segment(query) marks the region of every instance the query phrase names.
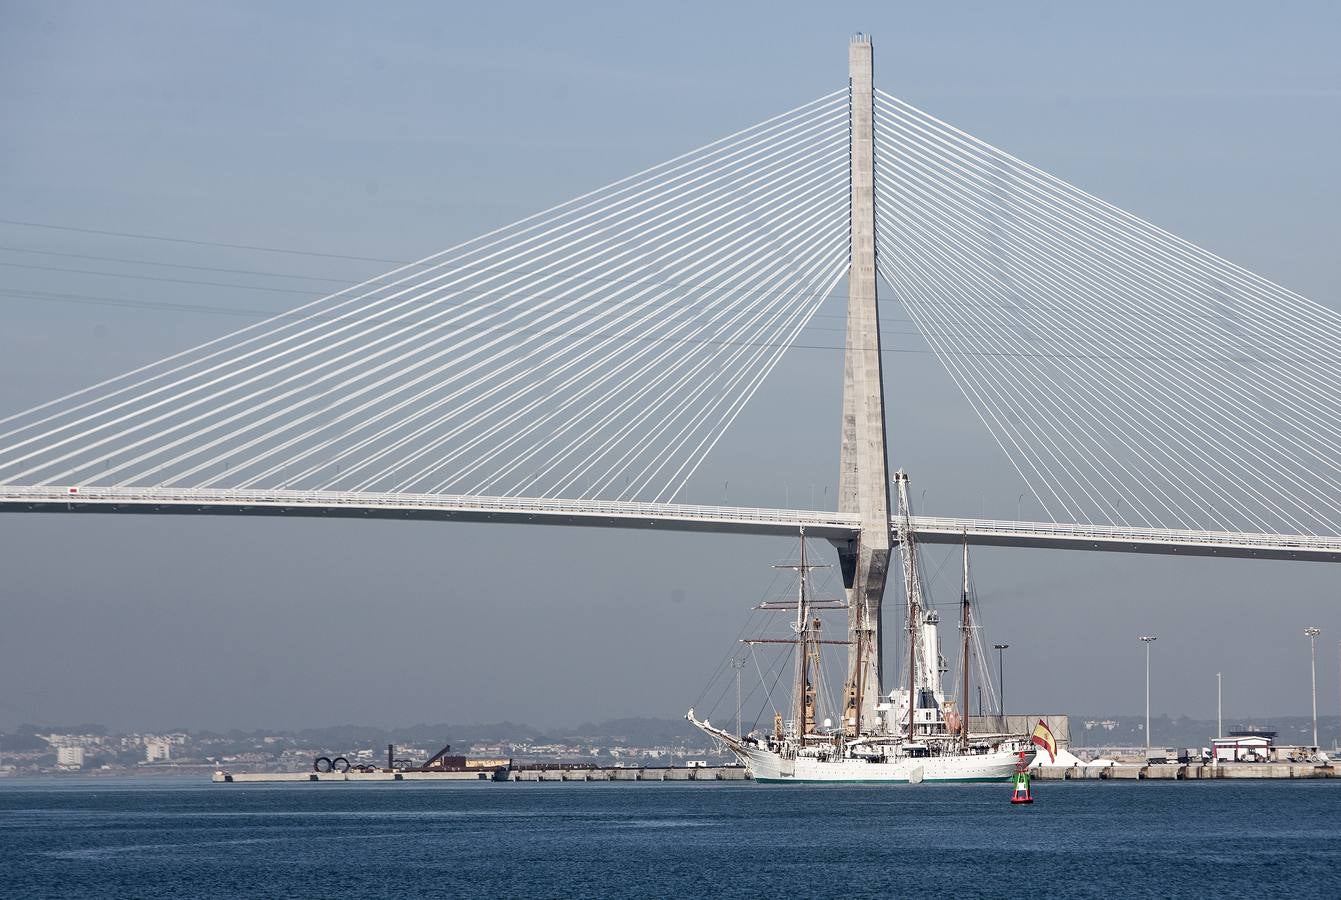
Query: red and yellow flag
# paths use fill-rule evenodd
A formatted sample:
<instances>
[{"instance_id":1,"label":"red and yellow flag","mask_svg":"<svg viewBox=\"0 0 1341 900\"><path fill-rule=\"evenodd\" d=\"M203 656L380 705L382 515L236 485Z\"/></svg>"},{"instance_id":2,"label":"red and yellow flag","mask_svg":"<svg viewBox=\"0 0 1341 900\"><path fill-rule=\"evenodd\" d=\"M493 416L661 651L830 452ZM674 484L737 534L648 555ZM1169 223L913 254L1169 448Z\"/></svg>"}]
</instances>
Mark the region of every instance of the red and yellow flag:
<instances>
[{"instance_id":1,"label":"red and yellow flag","mask_svg":"<svg viewBox=\"0 0 1341 900\"><path fill-rule=\"evenodd\" d=\"M1056 742L1054 737L1044 720L1040 719L1033 732L1031 738L1031 742L1046 750L1049 754L1050 762L1055 762L1056 754Z\"/></svg>"}]
</instances>

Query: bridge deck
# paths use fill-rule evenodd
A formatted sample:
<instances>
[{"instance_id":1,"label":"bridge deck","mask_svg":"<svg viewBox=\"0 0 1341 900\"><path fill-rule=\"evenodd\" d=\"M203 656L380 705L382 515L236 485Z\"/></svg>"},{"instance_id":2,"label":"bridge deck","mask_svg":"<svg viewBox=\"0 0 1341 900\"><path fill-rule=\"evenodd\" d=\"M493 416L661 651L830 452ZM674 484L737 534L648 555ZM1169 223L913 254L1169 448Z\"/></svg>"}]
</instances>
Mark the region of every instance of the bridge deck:
<instances>
[{"instance_id":1,"label":"bridge deck","mask_svg":"<svg viewBox=\"0 0 1341 900\"><path fill-rule=\"evenodd\" d=\"M154 488L0 486L0 512L246 515L333 517L539 524L790 536L803 527L811 537L845 540L858 532L856 516L834 512L698 505L451 495ZM918 516L911 523L923 543L958 543L966 538L973 545L1341 562L1341 537L1159 529L1101 525L1005 521Z\"/></svg>"},{"instance_id":2,"label":"bridge deck","mask_svg":"<svg viewBox=\"0 0 1341 900\"><path fill-rule=\"evenodd\" d=\"M856 517L833 512L763 509L699 505L431 494L262 490L80 487L76 488L18 487L0 485L0 512L84 512L307 516L563 525L793 536L803 526L811 537L842 539L856 534Z\"/></svg>"},{"instance_id":3,"label":"bridge deck","mask_svg":"<svg viewBox=\"0 0 1341 900\"><path fill-rule=\"evenodd\" d=\"M1165 529L1072 523L1019 522L918 516L913 518L913 526L921 543L958 544L967 536L970 544L980 546L1024 547L1225 557L1341 562L1341 537Z\"/></svg>"}]
</instances>

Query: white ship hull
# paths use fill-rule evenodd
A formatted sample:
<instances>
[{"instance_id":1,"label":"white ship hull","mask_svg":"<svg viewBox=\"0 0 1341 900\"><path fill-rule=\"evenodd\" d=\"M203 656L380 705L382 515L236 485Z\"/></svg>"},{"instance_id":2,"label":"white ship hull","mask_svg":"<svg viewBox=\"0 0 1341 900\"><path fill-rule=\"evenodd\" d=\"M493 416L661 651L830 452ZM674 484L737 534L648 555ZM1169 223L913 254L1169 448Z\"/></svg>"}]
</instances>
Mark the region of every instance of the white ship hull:
<instances>
[{"instance_id":1,"label":"white ship hull","mask_svg":"<svg viewBox=\"0 0 1341 900\"><path fill-rule=\"evenodd\" d=\"M1036 750L1029 742L1013 738L1001 741L985 752L950 753L908 757L895 757L902 747L897 743L878 746L887 752L885 758L861 756L821 757L810 747L802 754L781 753L749 740L741 741L731 734L695 718L691 709L686 718L704 733L720 741L745 765L754 780L764 783L808 783L812 782L851 783L989 782L1006 781L1022 766L1032 761ZM863 749L868 752L878 748L868 743Z\"/></svg>"},{"instance_id":2,"label":"white ship hull","mask_svg":"<svg viewBox=\"0 0 1341 900\"><path fill-rule=\"evenodd\" d=\"M920 782L968 782L1007 781L1021 763L1018 751L999 750L977 754L961 754L879 761L856 758L827 760L811 757L788 758L766 749L743 746L731 749L747 767L755 781L766 783L837 782L901 783ZM1026 753L1025 762L1032 758L1032 753Z\"/></svg>"}]
</instances>

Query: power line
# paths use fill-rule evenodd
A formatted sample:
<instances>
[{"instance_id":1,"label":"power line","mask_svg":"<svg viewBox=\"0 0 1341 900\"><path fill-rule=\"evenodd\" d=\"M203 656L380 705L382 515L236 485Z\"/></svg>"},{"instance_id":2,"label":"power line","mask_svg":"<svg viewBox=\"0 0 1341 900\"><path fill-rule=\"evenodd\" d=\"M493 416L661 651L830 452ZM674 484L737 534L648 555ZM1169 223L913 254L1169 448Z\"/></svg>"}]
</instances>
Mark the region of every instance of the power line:
<instances>
[{"instance_id":1,"label":"power line","mask_svg":"<svg viewBox=\"0 0 1341 900\"><path fill-rule=\"evenodd\" d=\"M313 251L252 245L126 232L16 220L0 219L0 224L133 239L157 241L202 246L209 246L233 249L356 261L386 263L398 265L420 264L404 260L343 254L335 254Z\"/></svg>"},{"instance_id":2,"label":"power line","mask_svg":"<svg viewBox=\"0 0 1341 900\"><path fill-rule=\"evenodd\" d=\"M84 305L236 316L252 318L283 318L286 314L252 309L151 301L125 300L76 294L0 289L0 297L74 303ZM1114 360L1163 361L1174 359L1189 361L1224 360L1216 357L1174 357L1156 354L1139 355L1036 353L1000 351L946 351L938 355L960 357L994 357L1051 360ZM784 345L778 343L722 340L661 338L639 338L633 340L644 341L778 348ZM908 336L922 337L922 331L882 331L881 353L937 355L938 351L925 348L902 348L886 346L883 341ZM509 333L534 335L591 334L574 329L519 329L510 329ZM846 350L844 346L801 343L793 342L789 348L838 352ZM845 329L811 325L806 330L840 332ZM1256 356L1244 362L1261 362ZM456 329L469 332L470 328Z\"/></svg>"},{"instance_id":3,"label":"power line","mask_svg":"<svg viewBox=\"0 0 1341 900\"><path fill-rule=\"evenodd\" d=\"M199 304L146 301L133 301L91 295L44 291L39 289L0 289L0 294L31 299L78 300L101 305L188 312L195 311L214 314L235 314L249 317L286 318L288 313L246 308ZM625 282L637 286L679 286L704 289L720 297L762 295L770 293L761 289L723 289L705 285L650 281L646 282ZM456 288L450 292L454 296L489 298L494 292L489 290ZM323 297L328 295L284 289L242 285L216 285L276 292L301 293L311 297ZM124 275L124 277L200 285L214 285L215 283L156 278L149 276ZM341 316L294 312L294 318L335 319ZM537 301L553 299L553 295L535 291L529 296ZM817 313L815 317L843 319L846 315ZM886 321L911 323L912 319L889 317ZM677 306L675 300L662 304L662 308ZM376 322L377 316L367 316L365 321ZM845 330L815 326L823 330ZM120 273L87 273L115 275ZM13 265L1 261L0 265ZM78 272L83 270L61 270Z\"/></svg>"},{"instance_id":4,"label":"power line","mask_svg":"<svg viewBox=\"0 0 1341 900\"><path fill-rule=\"evenodd\" d=\"M283 319L287 314L254 309L139 300L131 300L65 293L0 289L0 297L72 303L83 305L118 307L136 309L237 316L252 318ZM782 344L744 341L722 341L663 338L641 338L636 340L668 341L675 343L702 343L735 346L778 347ZM519 328L509 329L509 333L538 335L585 334L577 329L534 329ZM844 350L841 346L812 345L805 348L823 350ZM916 335L916 331L883 333L888 336L901 335ZM811 325L814 330L839 331L844 330ZM304 318L328 318L333 320L340 317L333 315L324 317L307 314ZM473 329L468 326L454 329L463 332L488 329ZM376 324L376 317L368 317L367 322Z\"/></svg>"},{"instance_id":5,"label":"power line","mask_svg":"<svg viewBox=\"0 0 1341 900\"><path fill-rule=\"evenodd\" d=\"M330 296L319 292L261 286L176 279L132 273L109 272L0 261L0 266L75 274L82 274L204 286L293 293L315 298ZM240 269L195 266L113 257L80 255L0 246L0 250L91 259L104 261L253 275L320 280L349 285L348 279L334 279L315 276L288 275ZM777 292L758 288L732 288L729 292L707 283L688 281L669 281L649 279L601 277L596 276L585 279L588 283L630 287L668 287L690 289L702 289L735 296L764 295ZM488 296L492 291L482 288L453 288L453 295ZM467 273L485 273L495 271L491 266L461 266L456 271ZM551 273L541 271L523 272L540 279L550 277ZM372 284L388 274L367 279L359 284ZM897 298L878 298L880 303L898 303ZM835 292L832 297L839 300L846 299L846 295ZM825 318L844 317L818 313ZM912 321L906 318L896 318L891 321ZM548 295L536 294L536 298Z\"/></svg>"},{"instance_id":6,"label":"power line","mask_svg":"<svg viewBox=\"0 0 1341 900\"><path fill-rule=\"evenodd\" d=\"M0 251L5 251L130 264L278 278L320 281L350 286L351 280L308 275L299 275L223 267L213 267L106 256L78 254L4 246L0 246ZM329 296L320 292L252 285L177 279L133 273L111 272L1 261L0 266L33 270L176 283L189 285L296 294L314 298ZM1013 301L1006 303L988 303L959 298L957 306L966 309L996 309L1011 312L1049 312L1065 309L1061 306ZM590 283L617 286L702 288L712 289L711 285L693 282L594 277L589 279ZM1183 311L1184 319L1208 319L1215 322L1236 321L1231 314L1220 312ZM454 293L486 297L490 291L482 289L458 289ZM877 297L877 303L904 305L900 297ZM740 295L758 293L760 289L736 288L731 293ZM488 267L461 267L460 271L488 272ZM841 314L816 313L818 318L846 318ZM885 321L913 322L908 317L886 318ZM374 284L383 276L374 276L359 283ZM845 300L847 295L835 293L832 299ZM531 272L538 278L548 277L542 272Z\"/></svg>"},{"instance_id":7,"label":"power line","mask_svg":"<svg viewBox=\"0 0 1341 900\"><path fill-rule=\"evenodd\" d=\"M108 262L113 262L137 265L174 268L196 271L251 275L266 277L321 281L340 284L349 284L349 279L334 278L321 276L301 275L225 267L204 266L121 257L83 254L0 245L0 251ZM7 265L19 265L11 263Z\"/></svg>"},{"instance_id":8,"label":"power line","mask_svg":"<svg viewBox=\"0 0 1341 900\"><path fill-rule=\"evenodd\" d=\"M122 278L168 283L202 286L296 294L311 297L320 295L316 292L292 288L269 287L257 285L245 285L163 277L129 273L122 273L62 267L46 266L0 261L0 266L43 271Z\"/></svg>"}]
</instances>

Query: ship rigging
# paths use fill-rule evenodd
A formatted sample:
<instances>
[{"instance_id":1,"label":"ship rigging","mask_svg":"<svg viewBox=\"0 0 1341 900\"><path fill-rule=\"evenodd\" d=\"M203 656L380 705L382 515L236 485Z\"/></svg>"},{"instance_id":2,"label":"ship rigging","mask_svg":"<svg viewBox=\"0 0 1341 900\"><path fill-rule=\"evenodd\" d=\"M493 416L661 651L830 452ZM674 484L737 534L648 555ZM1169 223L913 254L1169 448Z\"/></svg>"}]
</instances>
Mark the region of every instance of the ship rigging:
<instances>
[{"instance_id":1,"label":"ship rigging","mask_svg":"<svg viewBox=\"0 0 1341 900\"><path fill-rule=\"evenodd\" d=\"M969 702L976 630L968 545L964 543L960 589L958 698L945 696L943 677L950 671L940 650L939 613L926 598L919 556L911 527L907 475L897 472L899 549L902 557L907 639L905 683L886 694L880 684L870 684L866 673L879 670L868 658L876 649L880 623L869 619L870 609L849 610L848 603L862 603L857 595L845 603L814 599L808 574L821 566L811 563L803 531L798 562L778 567L797 571L795 601L763 604L764 609L795 611L791 638L746 638L743 643L750 645L790 644L793 667L789 721L777 711L771 733L732 734L688 713L688 721L725 745L761 781L879 781L895 782L1004 780L1034 754L1025 735L970 732ZM818 720L819 697L817 685L823 671L823 648L834 645L847 647L850 664L841 724ZM848 608L851 623L847 640L825 640L819 610ZM869 705L867 693L874 691L877 702ZM873 707L873 715L863 715L862 710Z\"/></svg>"}]
</instances>

